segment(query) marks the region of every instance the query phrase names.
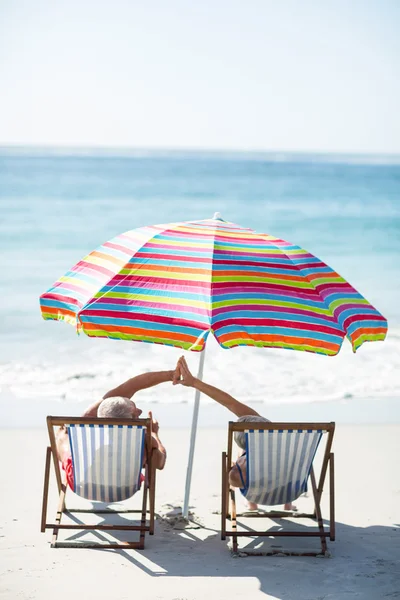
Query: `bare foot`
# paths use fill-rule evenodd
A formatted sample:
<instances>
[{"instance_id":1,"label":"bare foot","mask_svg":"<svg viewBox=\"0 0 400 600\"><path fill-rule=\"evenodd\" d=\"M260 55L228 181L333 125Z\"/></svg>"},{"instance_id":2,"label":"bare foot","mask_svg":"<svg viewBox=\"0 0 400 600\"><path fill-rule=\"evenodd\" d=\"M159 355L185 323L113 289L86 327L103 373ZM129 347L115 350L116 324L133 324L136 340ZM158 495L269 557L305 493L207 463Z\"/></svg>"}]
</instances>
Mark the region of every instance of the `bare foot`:
<instances>
[{"instance_id":1,"label":"bare foot","mask_svg":"<svg viewBox=\"0 0 400 600\"><path fill-rule=\"evenodd\" d=\"M290 502L291 503L286 503L284 506L284 510L296 512L298 510L296 506Z\"/></svg>"},{"instance_id":2,"label":"bare foot","mask_svg":"<svg viewBox=\"0 0 400 600\"><path fill-rule=\"evenodd\" d=\"M258 510L258 505L255 503L247 501L247 509L251 511L254 510Z\"/></svg>"}]
</instances>

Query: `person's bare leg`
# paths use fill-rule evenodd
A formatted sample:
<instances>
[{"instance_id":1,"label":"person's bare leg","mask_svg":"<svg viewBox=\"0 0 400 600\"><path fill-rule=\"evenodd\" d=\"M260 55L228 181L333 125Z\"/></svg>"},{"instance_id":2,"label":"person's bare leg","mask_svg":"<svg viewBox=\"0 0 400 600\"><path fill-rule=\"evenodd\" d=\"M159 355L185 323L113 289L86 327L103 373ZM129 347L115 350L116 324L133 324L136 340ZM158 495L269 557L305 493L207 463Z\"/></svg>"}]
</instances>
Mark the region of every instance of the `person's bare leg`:
<instances>
[{"instance_id":1,"label":"person's bare leg","mask_svg":"<svg viewBox=\"0 0 400 600\"><path fill-rule=\"evenodd\" d=\"M58 457L61 462L65 462L63 461L70 456L70 447L68 435L67 431L65 426L61 426L56 434L56 444Z\"/></svg>"},{"instance_id":2,"label":"person's bare leg","mask_svg":"<svg viewBox=\"0 0 400 600\"><path fill-rule=\"evenodd\" d=\"M297 508L293 503L289 502L284 505L284 510L291 511L297 511Z\"/></svg>"},{"instance_id":3,"label":"person's bare leg","mask_svg":"<svg viewBox=\"0 0 400 600\"><path fill-rule=\"evenodd\" d=\"M238 466L236 465L240 464L244 478L246 477L246 472L247 466L245 457L243 455L243 450L241 450L237 460L236 464L232 463L232 467L229 476L229 482L231 486L240 488L243 484L239 474ZM246 504L247 510L252 511L258 510L258 506L256 503L246 500Z\"/></svg>"}]
</instances>

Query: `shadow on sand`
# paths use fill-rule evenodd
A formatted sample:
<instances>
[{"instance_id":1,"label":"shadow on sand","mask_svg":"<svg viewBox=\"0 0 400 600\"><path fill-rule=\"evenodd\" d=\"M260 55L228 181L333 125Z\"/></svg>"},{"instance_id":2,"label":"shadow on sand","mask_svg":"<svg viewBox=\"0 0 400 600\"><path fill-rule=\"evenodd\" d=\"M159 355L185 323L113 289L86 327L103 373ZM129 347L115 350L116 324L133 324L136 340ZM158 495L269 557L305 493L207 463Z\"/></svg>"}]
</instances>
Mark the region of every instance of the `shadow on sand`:
<instances>
[{"instance_id":1,"label":"shadow on sand","mask_svg":"<svg viewBox=\"0 0 400 600\"><path fill-rule=\"evenodd\" d=\"M155 535L146 537L146 549L142 551L120 550L101 550L109 552L117 552L128 564L140 569L151 577L219 577L257 578L251 585L267 595L284 600L323 599L348 600L358 598L370 600L400 598L400 525L387 526L373 525L367 527L354 527L340 522L336 522L336 542L328 542L329 558L274 556L233 556L226 541L220 541L219 518L214 516L212 527L206 527L195 519L186 526L177 519L168 520L163 516L158 518ZM319 548L319 538L273 538L273 532L280 528L285 529L285 520L271 519L264 526L270 528L272 538L243 538L246 550L260 552L281 548L303 550ZM83 541L87 531L68 536L68 541ZM125 517L115 516L112 521L115 525L126 523ZM250 529L253 523L248 519L241 519L241 526ZM126 539L126 534L116 531L112 537L119 540ZM100 532L94 534L99 542L110 540ZM304 528L303 523L290 521L290 528ZM67 517L78 523L82 521L69 513ZM311 595L304 591L310 588L314 591ZM289 569L291 576L286 577Z\"/></svg>"}]
</instances>

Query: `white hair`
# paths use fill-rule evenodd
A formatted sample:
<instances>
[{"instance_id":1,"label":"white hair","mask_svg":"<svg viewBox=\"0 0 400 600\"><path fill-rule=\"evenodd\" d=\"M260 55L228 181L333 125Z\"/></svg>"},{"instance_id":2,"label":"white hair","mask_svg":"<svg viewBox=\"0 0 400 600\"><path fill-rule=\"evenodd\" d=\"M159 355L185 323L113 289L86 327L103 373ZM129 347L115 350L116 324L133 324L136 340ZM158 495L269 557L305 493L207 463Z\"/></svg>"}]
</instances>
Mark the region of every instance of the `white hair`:
<instances>
[{"instance_id":1,"label":"white hair","mask_svg":"<svg viewBox=\"0 0 400 600\"><path fill-rule=\"evenodd\" d=\"M97 416L103 418L132 418L132 406L133 402L127 398L117 396L108 398L102 401L98 408L97 412Z\"/></svg>"},{"instance_id":2,"label":"white hair","mask_svg":"<svg viewBox=\"0 0 400 600\"><path fill-rule=\"evenodd\" d=\"M270 422L270 420L265 418L258 415L249 415L243 416L238 418L237 422ZM234 434L234 439L236 443L241 449L246 450L246 439L245 432L241 431L235 431Z\"/></svg>"}]
</instances>

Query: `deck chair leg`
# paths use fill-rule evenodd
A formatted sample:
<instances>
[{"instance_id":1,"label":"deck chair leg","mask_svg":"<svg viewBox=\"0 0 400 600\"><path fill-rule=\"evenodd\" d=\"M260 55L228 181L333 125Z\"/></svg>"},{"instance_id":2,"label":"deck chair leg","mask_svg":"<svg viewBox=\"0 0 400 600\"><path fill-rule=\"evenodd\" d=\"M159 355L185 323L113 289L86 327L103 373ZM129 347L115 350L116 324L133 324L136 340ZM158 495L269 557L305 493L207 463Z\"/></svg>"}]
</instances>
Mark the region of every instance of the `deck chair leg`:
<instances>
[{"instance_id":1,"label":"deck chair leg","mask_svg":"<svg viewBox=\"0 0 400 600\"><path fill-rule=\"evenodd\" d=\"M141 525L140 536L139 549L144 549L145 545L145 535L146 519L147 497L148 490L147 486L143 486L143 499L142 504Z\"/></svg>"},{"instance_id":2,"label":"deck chair leg","mask_svg":"<svg viewBox=\"0 0 400 600\"><path fill-rule=\"evenodd\" d=\"M329 460L329 465L330 487L330 540L335 542L335 501L334 478L334 453L330 453Z\"/></svg>"},{"instance_id":3,"label":"deck chair leg","mask_svg":"<svg viewBox=\"0 0 400 600\"><path fill-rule=\"evenodd\" d=\"M230 502L229 500L230 496L229 475L228 458L228 454L224 453L226 457L225 472L225 515L226 519L230 519L231 518L230 507Z\"/></svg>"},{"instance_id":4,"label":"deck chair leg","mask_svg":"<svg viewBox=\"0 0 400 600\"><path fill-rule=\"evenodd\" d=\"M231 502L231 522L233 535L232 538L233 552L237 553L238 547L238 541L236 533L237 532L236 509L236 502L235 491L232 487L230 490Z\"/></svg>"},{"instance_id":5,"label":"deck chair leg","mask_svg":"<svg viewBox=\"0 0 400 600\"><path fill-rule=\"evenodd\" d=\"M226 527L227 509L228 511L227 504L227 456L226 452L222 452L222 470L221 474L222 478L221 506L221 540L226 540Z\"/></svg>"},{"instance_id":6,"label":"deck chair leg","mask_svg":"<svg viewBox=\"0 0 400 600\"><path fill-rule=\"evenodd\" d=\"M150 522L149 535L154 535L155 508L155 499L156 477L156 470L152 464L151 471L151 475L149 491L150 516Z\"/></svg>"},{"instance_id":7,"label":"deck chair leg","mask_svg":"<svg viewBox=\"0 0 400 600\"><path fill-rule=\"evenodd\" d=\"M46 451L45 470L44 479L43 498L42 505L41 528L41 532L44 534L45 530L47 511L48 497L49 479L50 474L51 454L51 447L49 446Z\"/></svg>"},{"instance_id":8,"label":"deck chair leg","mask_svg":"<svg viewBox=\"0 0 400 600\"><path fill-rule=\"evenodd\" d=\"M61 486L61 490L59 496L59 503L55 521L56 524L60 524L63 512L65 505L65 499L67 484L63 483ZM56 547L56 544L59 530L56 526L53 530L52 540L51 543L51 547Z\"/></svg>"},{"instance_id":9,"label":"deck chair leg","mask_svg":"<svg viewBox=\"0 0 400 600\"><path fill-rule=\"evenodd\" d=\"M326 554L327 548L326 539L326 535L324 529L321 511L320 504L320 496L319 496L316 484L315 475L312 467L310 473L315 504L315 510L317 518L319 530L320 530L320 534L322 554Z\"/></svg>"}]
</instances>

